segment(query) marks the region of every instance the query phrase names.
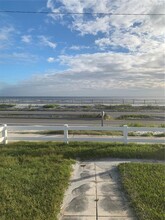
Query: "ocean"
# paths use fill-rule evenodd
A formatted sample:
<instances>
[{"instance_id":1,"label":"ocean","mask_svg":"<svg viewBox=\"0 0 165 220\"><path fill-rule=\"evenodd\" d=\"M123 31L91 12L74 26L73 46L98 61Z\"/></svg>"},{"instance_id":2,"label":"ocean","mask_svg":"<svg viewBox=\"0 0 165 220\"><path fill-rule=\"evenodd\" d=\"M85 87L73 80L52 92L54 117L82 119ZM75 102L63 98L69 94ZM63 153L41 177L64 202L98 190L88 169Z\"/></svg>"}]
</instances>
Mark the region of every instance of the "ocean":
<instances>
[{"instance_id":1,"label":"ocean","mask_svg":"<svg viewBox=\"0 0 165 220\"><path fill-rule=\"evenodd\" d=\"M6 96L1 96L0 99L0 104L49 104L54 103L61 104L113 104L126 104L141 105L139 104L148 105L165 105L165 97L130 97L132 96L127 97L111 96L113 97L108 96L96 97L88 97L65 96L17 96L19 97L13 96L15 97L10 96L4 97Z\"/></svg>"}]
</instances>

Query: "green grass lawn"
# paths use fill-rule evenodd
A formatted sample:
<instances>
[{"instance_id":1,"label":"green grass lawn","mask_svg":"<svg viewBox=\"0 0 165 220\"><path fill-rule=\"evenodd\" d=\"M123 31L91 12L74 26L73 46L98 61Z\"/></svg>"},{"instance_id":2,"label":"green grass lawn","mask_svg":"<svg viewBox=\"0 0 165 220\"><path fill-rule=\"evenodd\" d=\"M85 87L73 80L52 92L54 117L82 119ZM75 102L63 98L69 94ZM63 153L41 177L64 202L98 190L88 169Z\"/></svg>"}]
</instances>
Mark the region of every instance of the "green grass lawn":
<instances>
[{"instance_id":1,"label":"green grass lawn","mask_svg":"<svg viewBox=\"0 0 165 220\"><path fill-rule=\"evenodd\" d=\"M129 197L138 217L138 219L143 220L164 220L165 218L165 182L165 165L161 164L137 164L131 163L129 164L121 164L120 163L119 168L121 175L124 188L128 194Z\"/></svg>"},{"instance_id":2,"label":"green grass lawn","mask_svg":"<svg viewBox=\"0 0 165 220\"><path fill-rule=\"evenodd\" d=\"M104 157L125 158L136 158L157 159L164 160L164 145L148 145L128 144L128 145L113 143L91 143L87 142L66 144L62 143L45 142L19 142L6 145L1 145L0 152L0 174L1 178L0 191L0 220L56 220L60 209L60 206L62 202L65 189L67 188L71 171L71 166L76 158L85 159L92 159Z\"/></svg>"},{"instance_id":3,"label":"green grass lawn","mask_svg":"<svg viewBox=\"0 0 165 220\"><path fill-rule=\"evenodd\" d=\"M64 192L68 184L71 168L71 162L60 157L55 155L40 155L39 153L35 155L26 155L26 153L22 155L7 155L1 156L1 163L0 174L1 178L0 191L0 219L3 220L26 220L24 219L31 220L46 220L55 220L58 213L59 213L61 201L62 201Z\"/></svg>"}]
</instances>

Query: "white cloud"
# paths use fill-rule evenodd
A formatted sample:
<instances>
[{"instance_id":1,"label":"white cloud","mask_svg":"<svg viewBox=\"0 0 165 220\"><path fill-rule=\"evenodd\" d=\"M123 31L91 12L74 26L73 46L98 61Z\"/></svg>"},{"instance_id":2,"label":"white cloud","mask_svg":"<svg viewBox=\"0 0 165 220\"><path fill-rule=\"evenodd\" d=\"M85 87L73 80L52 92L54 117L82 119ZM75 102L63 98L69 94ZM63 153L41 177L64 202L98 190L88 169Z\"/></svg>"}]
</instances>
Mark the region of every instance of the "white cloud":
<instances>
[{"instance_id":1,"label":"white cloud","mask_svg":"<svg viewBox=\"0 0 165 220\"><path fill-rule=\"evenodd\" d=\"M51 0L48 0L47 3L47 8L51 9L51 11L53 11L54 13L58 13L61 11L57 8L56 7L55 1ZM51 17L53 18L56 19L54 18L59 18L60 16L61 15L56 15ZM50 14L49 16L51 16Z\"/></svg>"},{"instance_id":2,"label":"white cloud","mask_svg":"<svg viewBox=\"0 0 165 220\"><path fill-rule=\"evenodd\" d=\"M13 90L15 95L18 91L19 92L24 95L33 91L33 95L42 95L43 90L45 95L52 95L50 94L59 95L74 95L76 91L76 95L91 95L89 94L97 95L98 93L104 95L111 95L113 91L118 91L118 96L122 90L126 92L128 96L133 91L139 92L140 95L146 91L150 91L150 94L153 94L159 91L159 96L164 88L164 70L162 66L163 59L159 54L158 50L157 53L143 54L136 56L134 54L110 53L106 53L84 54L72 56L62 55L58 58L62 64L69 67L65 70L60 72L56 71L49 73L37 75L27 81L22 82L13 88L9 88L9 87L5 90L1 91L2 94L9 93Z\"/></svg>"},{"instance_id":3,"label":"white cloud","mask_svg":"<svg viewBox=\"0 0 165 220\"><path fill-rule=\"evenodd\" d=\"M15 63L26 62L33 62L31 63L38 61L38 56L28 53L16 52L15 52L8 54L6 53L0 54L0 57L1 63L10 63L14 61Z\"/></svg>"},{"instance_id":4,"label":"white cloud","mask_svg":"<svg viewBox=\"0 0 165 220\"><path fill-rule=\"evenodd\" d=\"M101 38L96 40L95 39L95 44L101 48L102 49L104 49L108 47L106 46L111 46L112 44L112 40L111 42L110 38Z\"/></svg>"},{"instance_id":5,"label":"white cloud","mask_svg":"<svg viewBox=\"0 0 165 220\"><path fill-rule=\"evenodd\" d=\"M30 28L26 31L29 33L30 33L34 31L36 30L34 28Z\"/></svg>"},{"instance_id":6,"label":"white cloud","mask_svg":"<svg viewBox=\"0 0 165 220\"><path fill-rule=\"evenodd\" d=\"M90 1L92 0L82 0L84 1L76 0L72 0L68 1L64 0L60 0L61 6L59 7L57 6L56 1L52 0L48 0L47 5L47 7L53 11L54 12L60 12L73 13L77 12L78 13L89 12L93 12L95 13L99 11L100 12L111 12L111 4L109 0L105 0L99 1L101 0L96 0ZM109 30L109 23L110 21L108 16L103 17L99 18L94 16L91 20L88 20L85 16L81 15L77 15L73 14L72 16L73 22L71 26L70 24L70 28L79 31L82 35L87 34L96 34L99 32L107 33ZM50 16L56 20L60 17L57 15ZM65 16L60 16L61 19Z\"/></svg>"},{"instance_id":7,"label":"white cloud","mask_svg":"<svg viewBox=\"0 0 165 220\"><path fill-rule=\"evenodd\" d=\"M52 57L49 57L47 60L47 62L52 63L56 61L56 59Z\"/></svg>"},{"instance_id":8,"label":"white cloud","mask_svg":"<svg viewBox=\"0 0 165 220\"><path fill-rule=\"evenodd\" d=\"M156 11L154 9L155 5L161 5L158 0L146 0L142 3L138 0L125 0L123 1L119 0L113 1L115 0L92 0L94 1L88 0L69 0L71 1L63 0L59 0L60 6L56 2L55 0L48 0L47 5L48 8L55 12L78 13L89 12L96 13L129 14L139 14L143 13L145 14L150 13L154 10L154 11L159 12L158 6ZM73 24L72 28L79 30L83 34L91 33L95 34L99 32L109 33L110 28L115 27L122 27L127 28L131 25L136 21L144 21L147 16L129 16L125 15L121 16L90 16L90 18L85 15L76 15L72 14ZM162 7L160 6L160 8L164 8Z\"/></svg>"},{"instance_id":9,"label":"white cloud","mask_svg":"<svg viewBox=\"0 0 165 220\"><path fill-rule=\"evenodd\" d=\"M89 46L77 45L72 45L72 46L68 48L71 50L78 50L76 51L84 49L89 49L90 47Z\"/></svg>"},{"instance_id":10,"label":"white cloud","mask_svg":"<svg viewBox=\"0 0 165 220\"><path fill-rule=\"evenodd\" d=\"M82 36L83 35L90 34L97 35L98 33L102 33L106 34L109 33L110 29L110 20L109 16L105 16L101 18L97 17L93 20L85 21L81 18L76 19L71 27L71 29L74 29L80 32Z\"/></svg>"},{"instance_id":11,"label":"white cloud","mask_svg":"<svg viewBox=\"0 0 165 220\"><path fill-rule=\"evenodd\" d=\"M128 50L133 52L138 51L144 52L148 43L147 37L144 38L142 35L141 38L136 35L128 33L123 33L119 31L115 31L109 38L102 38L95 40L95 44L101 48L99 49L106 49L110 46L115 48L116 47L120 47L128 49ZM155 48L154 44L158 42L153 40L148 40L150 41L149 47L150 46L149 50L153 49L153 47ZM158 44L157 45L158 47Z\"/></svg>"},{"instance_id":12,"label":"white cloud","mask_svg":"<svg viewBox=\"0 0 165 220\"><path fill-rule=\"evenodd\" d=\"M9 39L11 33L15 31L16 30L12 27L2 27L0 30L0 41L7 40Z\"/></svg>"},{"instance_id":13,"label":"white cloud","mask_svg":"<svg viewBox=\"0 0 165 220\"><path fill-rule=\"evenodd\" d=\"M119 14L117 15L96 15L94 14L89 16L84 14L85 15L76 15L74 14L70 15L72 22L68 27L72 30L76 30L82 35L90 34L93 35L97 35L102 34L102 38L98 37L99 38L95 41L96 45L100 47L100 49L105 49L110 46L117 47L122 47L127 49L131 52L144 52L153 51L156 47L156 45L161 47L162 42L164 41L165 27L165 16L158 14L165 14L165 8L162 0L145 0L142 2L138 0L101 0L103 1L97 0L69 0L71 1L63 0L59 0L57 5L56 0L48 0L47 7L53 11L58 12L72 13L76 12L81 13L85 12L98 13L106 13ZM59 16L55 15L54 19L57 20ZM65 16L60 17L65 19Z\"/></svg>"},{"instance_id":14,"label":"white cloud","mask_svg":"<svg viewBox=\"0 0 165 220\"><path fill-rule=\"evenodd\" d=\"M72 46L68 49L75 50L80 50L80 46L74 45Z\"/></svg>"},{"instance_id":15,"label":"white cloud","mask_svg":"<svg viewBox=\"0 0 165 220\"><path fill-rule=\"evenodd\" d=\"M85 40L89 39L91 35L95 35L89 40L95 39L95 44L99 49L104 50L102 53L87 54L87 53L72 56L66 55L62 55L56 58L52 57L47 57L47 63L60 62L67 70L59 72L57 71L45 74L37 75L25 82L22 82L14 87L13 91L22 91L20 94L33 92L38 95L42 91L47 93L44 95L59 94L70 94L76 91L76 95L84 92L84 95L91 91L95 94L100 91L103 94L108 94L108 91L126 89L128 95L130 91L136 90L144 94L146 88L151 91L164 90L164 42L165 24L164 16L155 14L165 13L162 0L146 0L142 1L136 0L60 0L47 0L47 8L54 12L71 13L79 12L80 13L87 12L98 13L96 12L117 14L119 15L87 15L83 14L79 15L74 14L66 15L49 15L48 20L51 16L51 21L60 22L72 30L74 35L76 30L80 36L89 35ZM13 53L9 55L0 55L2 61L4 57L21 61L26 60L26 61L35 58L25 53ZM0 29L0 41L9 43L14 29L10 27ZM57 45L50 37L40 35L38 38L41 45L55 49ZM74 46L63 48L77 51L87 49L87 47L82 45L72 45ZM24 35L23 41L28 43L30 34L30 30L28 35ZM127 53L120 53L121 49L126 49ZM12 94L12 88L8 87L8 91ZM107 52L112 48L114 52ZM137 15L126 15L128 14L139 14ZM64 22L66 18L67 22Z\"/></svg>"},{"instance_id":16,"label":"white cloud","mask_svg":"<svg viewBox=\"0 0 165 220\"><path fill-rule=\"evenodd\" d=\"M11 39L14 32L15 34L15 30L14 27L10 26L3 26L5 27L1 27L0 30L0 49L6 48L7 46L11 44Z\"/></svg>"},{"instance_id":17,"label":"white cloud","mask_svg":"<svg viewBox=\"0 0 165 220\"><path fill-rule=\"evenodd\" d=\"M152 31L159 35L159 34L163 34L164 36L165 32L165 16L158 16L160 15L156 16L151 14L165 14L165 2L162 4L160 4L154 5L151 11L150 19L152 26Z\"/></svg>"},{"instance_id":18,"label":"white cloud","mask_svg":"<svg viewBox=\"0 0 165 220\"><path fill-rule=\"evenodd\" d=\"M55 49L57 45L56 43L49 40L49 38L42 35L42 36L37 37L40 39L40 43L45 46L47 46L51 48Z\"/></svg>"},{"instance_id":19,"label":"white cloud","mask_svg":"<svg viewBox=\"0 0 165 220\"><path fill-rule=\"evenodd\" d=\"M32 39L31 35L24 35L20 38L23 40L21 41L25 43L29 43L33 40Z\"/></svg>"}]
</instances>

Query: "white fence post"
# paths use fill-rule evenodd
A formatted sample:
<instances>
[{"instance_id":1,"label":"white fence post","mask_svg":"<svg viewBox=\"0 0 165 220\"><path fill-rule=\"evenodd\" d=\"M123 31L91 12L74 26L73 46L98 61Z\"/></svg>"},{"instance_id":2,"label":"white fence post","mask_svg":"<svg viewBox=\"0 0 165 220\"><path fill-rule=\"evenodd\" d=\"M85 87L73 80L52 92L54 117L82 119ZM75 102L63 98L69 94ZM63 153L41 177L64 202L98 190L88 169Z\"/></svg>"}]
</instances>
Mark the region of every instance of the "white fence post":
<instances>
[{"instance_id":1,"label":"white fence post","mask_svg":"<svg viewBox=\"0 0 165 220\"><path fill-rule=\"evenodd\" d=\"M7 124L3 124L2 137L4 138L3 143L3 144L7 144L8 143L7 136Z\"/></svg>"},{"instance_id":2,"label":"white fence post","mask_svg":"<svg viewBox=\"0 0 165 220\"><path fill-rule=\"evenodd\" d=\"M69 143L68 140L68 124L64 124L64 142L68 144Z\"/></svg>"},{"instance_id":3,"label":"white fence post","mask_svg":"<svg viewBox=\"0 0 165 220\"><path fill-rule=\"evenodd\" d=\"M123 131L124 143L127 144L128 142L128 126L126 125L123 126Z\"/></svg>"}]
</instances>

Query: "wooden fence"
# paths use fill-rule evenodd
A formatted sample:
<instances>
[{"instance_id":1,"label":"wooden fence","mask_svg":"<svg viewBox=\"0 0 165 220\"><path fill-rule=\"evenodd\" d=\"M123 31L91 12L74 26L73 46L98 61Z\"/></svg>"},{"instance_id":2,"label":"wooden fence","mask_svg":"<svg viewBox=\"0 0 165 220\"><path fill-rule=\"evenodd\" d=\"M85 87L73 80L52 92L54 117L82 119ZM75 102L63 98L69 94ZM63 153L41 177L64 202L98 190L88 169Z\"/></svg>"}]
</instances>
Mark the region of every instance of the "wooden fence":
<instances>
[{"instance_id":1,"label":"wooden fence","mask_svg":"<svg viewBox=\"0 0 165 220\"><path fill-rule=\"evenodd\" d=\"M69 141L81 141L112 142L122 142L126 144L130 142L134 142L151 143L165 143L165 139L163 138L147 137L132 137L128 136L129 131L130 132L138 132L136 131L145 132L160 132L164 133L165 132L165 128L147 127L127 127L129 126L125 125L122 127L99 126L70 126L66 124L62 126L37 126L39 125L31 126L7 126L5 123L4 125L0 125L0 143L3 144L7 144L8 142L17 141L61 141L67 143L69 143ZM89 131L118 131L122 132L123 135L114 137L110 136L99 136L101 137L88 135L85 136L79 135L76 137L69 137L69 135L68 131L72 131L70 130ZM21 136L11 136L11 132L15 132L17 131L21 131L21 132L26 131L63 131L63 135L40 136L39 137L31 136L30 135L32 134L28 134L28 136L24 137L20 133L19 135Z\"/></svg>"}]
</instances>

